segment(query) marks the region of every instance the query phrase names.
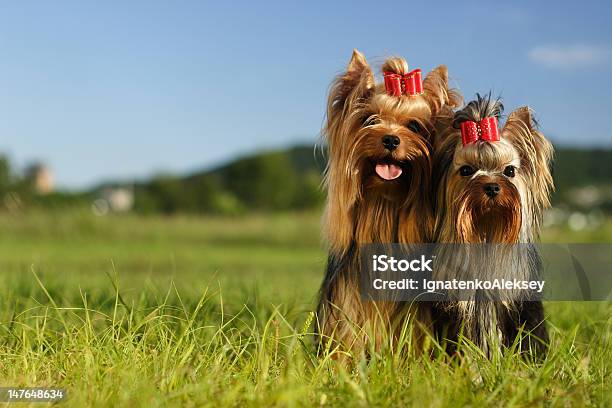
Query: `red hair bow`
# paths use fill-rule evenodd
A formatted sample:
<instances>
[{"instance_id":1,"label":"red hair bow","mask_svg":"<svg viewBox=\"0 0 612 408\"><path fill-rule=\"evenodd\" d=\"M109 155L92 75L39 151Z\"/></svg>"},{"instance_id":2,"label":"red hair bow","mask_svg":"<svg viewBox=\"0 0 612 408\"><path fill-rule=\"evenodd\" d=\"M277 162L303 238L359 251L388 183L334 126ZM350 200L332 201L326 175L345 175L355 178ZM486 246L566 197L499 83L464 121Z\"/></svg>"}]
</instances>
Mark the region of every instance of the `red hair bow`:
<instances>
[{"instance_id":1,"label":"red hair bow","mask_svg":"<svg viewBox=\"0 0 612 408\"><path fill-rule=\"evenodd\" d=\"M391 96L395 96L408 95L412 96L424 93L423 92L421 69L416 69L404 75L388 72L384 72L384 81L387 94Z\"/></svg>"},{"instance_id":2,"label":"red hair bow","mask_svg":"<svg viewBox=\"0 0 612 408\"><path fill-rule=\"evenodd\" d=\"M462 122L460 125L462 140L464 146L471 143L481 140L492 142L500 140L498 125L498 121L496 117L488 117L483 119L479 122L469 121Z\"/></svg>"}]
</instances>

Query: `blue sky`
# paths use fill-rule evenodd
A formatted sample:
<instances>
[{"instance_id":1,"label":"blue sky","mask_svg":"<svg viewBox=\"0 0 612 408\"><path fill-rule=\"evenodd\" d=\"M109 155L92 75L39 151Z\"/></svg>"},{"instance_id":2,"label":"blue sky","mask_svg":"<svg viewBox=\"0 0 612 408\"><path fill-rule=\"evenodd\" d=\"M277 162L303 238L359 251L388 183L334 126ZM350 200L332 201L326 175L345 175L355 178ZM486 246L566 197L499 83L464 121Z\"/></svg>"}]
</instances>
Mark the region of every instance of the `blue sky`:
<instances>
[{"instance_id":1,"label":"blue sky","mask_svg":"<svg viewBox=\"0 0 612 408\"><path fill-rule=\"evenodd\" d=\"M51 166L60 186L77 189L104 180L143 177L162 171L183 172L211 166L232 157L259 149L315 141L322 123L327 88L332 77L345 67L353 48L359 48L377 68L387 55L404 55L411 66L426 71L441 63L447 64L454 83L467 97L490 90L503 96L507 110L527 104L535 110L544 132L557 144L612 146L612 100L610 96L612 67L612 7L610 2L551 2L547 1L479 2L354 2L243 2L151 1L58 1L0 2L0 149L20 167L32 160L43 160Z\"/></svg>"}]
</instances>

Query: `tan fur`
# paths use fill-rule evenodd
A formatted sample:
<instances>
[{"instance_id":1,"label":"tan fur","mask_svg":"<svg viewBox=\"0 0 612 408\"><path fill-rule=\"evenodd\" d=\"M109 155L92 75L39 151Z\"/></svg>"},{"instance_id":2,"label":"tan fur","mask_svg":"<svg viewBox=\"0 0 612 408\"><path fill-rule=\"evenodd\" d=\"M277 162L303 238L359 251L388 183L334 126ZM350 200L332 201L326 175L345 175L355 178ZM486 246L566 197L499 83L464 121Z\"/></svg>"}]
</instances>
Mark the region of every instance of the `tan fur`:
<instances>
[{"instance_id":1,"label":"tan fur","mask_svg":"<svg viewBox=\"0 0 612 408\"><path fill-rule=\"evenodd\" d=\"M324 219L324 230L333 259L349 258L342 270L329 272L323 285L319 308L320 332L325 337L333 338L350 350L362 349L372 340L377 344L381 339L370 339L364 332L377 333L389 332L389 327L397 327L409 314L425 320L423 311L407 311L401 304L362 302L359 292L359 245L370 243L428 242L432 219L428 197L431 169L431 138L437 115L445 105L455 106L461 98L457 93L448 89L447 69L441 65L424 78L424 95L395 97L387 95L383 84L376 85L373 73L364 56L355 50L346 71L337 77L331 86L328 100L327 119L323 132L329 155L325 176L327 203ZM375 163L381 160L390 161L403 167L402 177L394 180L384 180L375 173ZM409 66L403 58L390 58L383 65L382 72L408 73ZM381 140L384 135L396 135L401 141L396 150L390 152L383 147ZM405 125L410 121L417 121L423 132L416 133ZM355 333L356 328L364 329L359 333Z\"/></svg>"},{"instance_id":2,"label":"tan fur","mask_svg":"<svg viewBox=\"0 0 612 408\"><path fill-rule=\"evenodd\" d=\"M501 140L497 142L480 141L462 146L460 131L452 124L452 118L448 111L442 125L446 130L437 134L434 150L436 196L435 211L435 240L441 243L491 243L510 244L535 242L539 236L543 211L550 205L549 197L554 185L550 169L553 152L552 146L534 126L529 109L524 106L511 113L501 132ZM487 350L491 347L490 338L495 336L495 306L480 304L479 316L475 315L476 302L464 301L448 304L448 308L458 309L466 325L478 324L479 338L470 339ZM499 251L484 262L494 268L480 268L482 259L475 263L471 271L482 269L492 270L496 277L528 279L515 274L528 274L530 259L525 258L524 250L508 249L513 253ZM501 189L499 195L492 200L484 194L483 185L492 182L498 183ZM469 105L462 113L477 121L488 115L484 112L471 111ZM467 165L477 170L473 175L465 177L459 174L459 168ZM516 168L514 177L504 176L504 169L510 165ZM514 294L503 304L511 308Z\"/></svg>"},{"instance_id":3,"label":"tan fur","mask_svg":"<svg viewBox=\"0 0 612 408\"><path fill-rule=\"evenodd\" d=\"M550 167L553 152L552 145L533 125L529 108L523 107L511 113L501 132L501 141L492 143L481 141L462 147L460 132L447 119L445 132L440 133L435 144L434 161L438 175L436 196L438 200L436 207L436 239L440 242L470 242L460 236L459 231L452 227L459 216L460 197L470 198L463 193L474 182L481 183L485 180L509 183L518 190L520 199L515 203L514 208L522 218L528 217L521 221L521 236L508 241L517 242L532 242L538 238L543 210L550 206L550 194L554 187ZM467 180L457 173L462 165L469 165L480 170ZM506 165L514 165L516 169L516 177L509 179L502 174ZM485 242L477 237L471 238L478 242ZM501 189L506 194L509 189ZM513 216L513 221L519 219Z\"/></svg>"}]
</instances>

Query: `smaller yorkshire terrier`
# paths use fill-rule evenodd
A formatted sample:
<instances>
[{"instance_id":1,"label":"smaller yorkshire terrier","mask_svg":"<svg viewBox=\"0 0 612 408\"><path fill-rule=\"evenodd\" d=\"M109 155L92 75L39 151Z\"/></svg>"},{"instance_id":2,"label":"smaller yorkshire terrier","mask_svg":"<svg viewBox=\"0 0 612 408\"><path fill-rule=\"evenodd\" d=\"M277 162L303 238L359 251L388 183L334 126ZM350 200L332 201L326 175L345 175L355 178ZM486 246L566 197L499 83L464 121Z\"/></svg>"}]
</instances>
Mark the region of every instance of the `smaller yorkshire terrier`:
<instances>
[{"instance_id":1,"label":"smaller yorkshire terrier","mask_svg":"<svg viewBox=\"0 0 612 408\"><path fill-rule=\"evenodd\" d=\"M433 220L427 198L430 189L431 167L431 136L436 116L443 106L457 107L461 96L448 89L448 77L445 65L435 68L422 81L420 68L409 71L407 62L402 58L389 58L382 66L384 83L377 84L372 70L363 55L355 49L345 72L338 76L331 85L328 101L327 120L322 133L329 151L325 179L327 202L323 228L330 247L326 274L322 284L317 312L319 339L323 345L332 344L346 351L361 352L369 345L379 344L385 333L402 324L410 313L399 303L362 301L359 288L360 268L360 244L382 244L398 242L427 242ZM426 314L423 307L411 314L414 320L429 320L421 315Z\"/></svg>"},{"instance_id":2,"label":"smaller yorkshire terrier","mask_svg":"<svg viewBox=\"0 0 612 408\"><path fill-rule=\"evenodd\" d=\"M486 278L527 279L534 276L539 259L532 245L539 237L543 210L550 206L550 193L554 187L550 167L553 154L552 145L537 129L529 108L523 107L511 113L502 129L498 130L498 120L504 108L499 100L492 100L489 94L468 103L466 107L446 119L446 131L440 133L434 144L435 225L434 234L437 243L480 244L502 244L511 249L493 249L488 252L491 256L472 263L471 273L485 274ZM521 332L528 333L527 340L520 343L521 351L543 356L548 339L542 302L523 299L521 294L511 292L496 300L471 298L452 301L437 305L435 328L438 336L455 342L461 333L490 355L500 344L509 348ZM474 248L468 245L461 248Z\"/></svg>"}]
</instances>

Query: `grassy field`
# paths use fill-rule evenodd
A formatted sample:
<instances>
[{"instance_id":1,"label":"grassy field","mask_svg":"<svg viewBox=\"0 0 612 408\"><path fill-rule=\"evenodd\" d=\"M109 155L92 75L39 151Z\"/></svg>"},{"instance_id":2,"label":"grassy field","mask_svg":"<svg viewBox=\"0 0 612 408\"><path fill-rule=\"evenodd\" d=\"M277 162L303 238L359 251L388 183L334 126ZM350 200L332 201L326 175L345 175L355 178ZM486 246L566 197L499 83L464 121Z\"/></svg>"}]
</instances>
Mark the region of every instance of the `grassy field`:
<instances>
[{"instance_id":1,"label":"grassy field","mask_svg":"<svg viewBox=\"0 0 612 408\"><path fill-rule=\"evenodd\" d=\"M609 303L547 303L552 351L542 364L530 364L509 351L491 362L467 346L461 359L450 360L442 354L399 358L409 342L386 349L349 369L326 357L316 357L309 322L326 258L319 239L319 214L292 214L231 219L211 218L140 218L135 216L96 218L86 213L0 215L0 386L59 386L68 389L67 406L327 406L461 406L550 406L611 406L612 308ZM576 233L560 229L546 231L545 241L570 242L612 242L612 222L595 231Z\"/></svg>"}]
</instances>

